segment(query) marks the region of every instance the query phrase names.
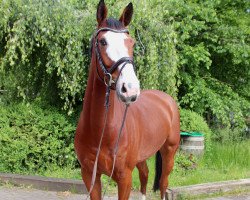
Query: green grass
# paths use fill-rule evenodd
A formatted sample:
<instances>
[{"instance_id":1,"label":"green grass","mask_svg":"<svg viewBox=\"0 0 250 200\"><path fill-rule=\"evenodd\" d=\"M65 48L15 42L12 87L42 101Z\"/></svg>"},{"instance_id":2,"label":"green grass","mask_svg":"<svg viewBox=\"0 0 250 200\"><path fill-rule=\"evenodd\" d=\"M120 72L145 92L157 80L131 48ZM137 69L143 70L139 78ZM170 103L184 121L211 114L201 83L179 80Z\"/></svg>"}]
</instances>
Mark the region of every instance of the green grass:
<instances>
[{"instance_id":1,"label":"green grass","mask_svg":"<svg viewBox=\"0 0 250 200\"><path fill-rule=\"evenodd\" d=\"M210 152L205 154L200 160L197 160L197 167L194 169L187 170L180 167L176 165L170 176L169 182L171 187L188 185L227 180L241 179L246 178L250 178L250 140L234 143L233 142L224 144L218 143L212 143ZM80 172L79 168L74 170L65 168L67 169L52 169L47 171L42 175L50 177L81 179ZM154 177L154 156L147 161L150 173L149 176L148 189L152 188ZM138 190L140 186L139 178L137 168L133 172L133 186L134 190ZM112 183L109 191L114 191L115 183ZM103 177L102 180L105 184L107 181L107 177Z\"/></svg>"},{"instance_id":2,"label":"green grass","mask_svg":"<svg viewBox=\"0 0 250 200\"><path fill-rule=\"evenodd\" d=\"M81 176L80 169L73 169L69 168L65 167L67 168L53 168L45 171L44 173L40 174L35 174L37 175L41 175L47 177L61 178L70 179L77 179L81 180L82 179Z\"/></svg>"},{"instance_id":3,"label":"green grass","mask_svg":"<svg viewBox=\"0 0 250 200\"><path fill-rule=\"evenodd\" d=\"M212 144L211 149L209 153L205 154L203 158L197 162L198 165L196 169L192 170L174 170L170 177L170 186L180 186L211 182L237 179L248 178L250 177L250 140L246 140L248 141L244 141L236 143L226 143L228 144L214 143Z\"/></svg>"}]
</instances>

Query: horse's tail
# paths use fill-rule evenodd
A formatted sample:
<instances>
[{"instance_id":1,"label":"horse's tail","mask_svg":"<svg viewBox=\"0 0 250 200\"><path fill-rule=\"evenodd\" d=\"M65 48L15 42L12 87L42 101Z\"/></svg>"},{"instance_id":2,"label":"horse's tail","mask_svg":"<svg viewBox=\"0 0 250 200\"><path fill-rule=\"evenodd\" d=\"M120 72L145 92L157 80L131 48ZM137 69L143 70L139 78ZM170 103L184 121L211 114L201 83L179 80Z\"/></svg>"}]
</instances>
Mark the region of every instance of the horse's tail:
<instances>
[{"instance_id":1,"label":"horse's tail","mask_svg":"<svg viewBox=\"0 0 250 200\"><path fill-rule=\"evenodd\" d=\"M153 189L154 191L155 192L160 189L160 185L159 184L162 172L162 159L161 155L159 151L157 151L155 161L155 177Z\"/></svg>"}]
</instances>

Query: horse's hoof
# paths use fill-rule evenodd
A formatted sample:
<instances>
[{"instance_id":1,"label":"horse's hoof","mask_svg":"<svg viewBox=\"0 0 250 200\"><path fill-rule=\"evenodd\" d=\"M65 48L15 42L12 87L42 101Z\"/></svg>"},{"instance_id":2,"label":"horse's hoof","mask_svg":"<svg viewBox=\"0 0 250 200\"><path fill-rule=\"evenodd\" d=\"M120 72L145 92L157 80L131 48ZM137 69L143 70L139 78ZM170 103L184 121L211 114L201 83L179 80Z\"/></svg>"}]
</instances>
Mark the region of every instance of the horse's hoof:
<instances>
[{"instance_id":1,"label":"horse's hoof","mask_svg":"<svg viewBox=\"0 0 250 200\"><path fill-rule=\"evenodd\" d=\"M173 195L173 191L169 189L167 189L166 192L165 196L165 200L174 200L173 196L174 197Z\"/></svg>"}]
</instances>

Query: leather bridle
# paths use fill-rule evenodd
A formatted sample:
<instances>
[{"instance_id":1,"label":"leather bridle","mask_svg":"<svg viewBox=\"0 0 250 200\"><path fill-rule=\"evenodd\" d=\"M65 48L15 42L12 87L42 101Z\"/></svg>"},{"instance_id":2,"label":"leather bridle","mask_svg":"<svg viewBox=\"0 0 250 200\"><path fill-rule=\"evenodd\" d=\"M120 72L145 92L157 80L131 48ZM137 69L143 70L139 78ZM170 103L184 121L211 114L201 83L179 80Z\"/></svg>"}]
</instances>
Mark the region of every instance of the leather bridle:
<instances>
[{"instance_id":1,"label":"leather bridle","mask_svg":"<svg viewBox=\"0 0 250 200\"><path fill-rule=\"evenodd\" d=\"M124 29L118 30L106 27L105 27L97 30L94 36L95 42L95 47L96 57L99 63L100 67L103 72L104 76L103 78L101 77L97 66L96 70L99 77L105 84L107 86L111 89L115 90L115 87L111 87L113 83L116 87L117 79L118 80L121 73L121 72L126 65L127 64L132 64L135 70L135 67L134 62L132 57L123 57L121 58L117 61L110 67L106 66L102 58L99 47L99 43L98 38L97 38L100 32L105 31L111 31L115 33L129 33L128 29ZM123 64L120 70L116 79L116 80L113 80L112 74L116 71L115 70L122 64Z\"/></svg>"}]
</instances>

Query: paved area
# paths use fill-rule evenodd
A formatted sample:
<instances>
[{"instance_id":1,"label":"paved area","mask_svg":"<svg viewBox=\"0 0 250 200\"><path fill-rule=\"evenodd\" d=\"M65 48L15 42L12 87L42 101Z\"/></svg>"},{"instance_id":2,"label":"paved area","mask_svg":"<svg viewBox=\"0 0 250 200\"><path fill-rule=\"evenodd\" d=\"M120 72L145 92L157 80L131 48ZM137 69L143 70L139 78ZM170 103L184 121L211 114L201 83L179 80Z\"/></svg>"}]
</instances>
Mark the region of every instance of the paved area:
<instances>
[{"instance_id":1,"label":"paved area","mask_svg":"<svg viewBox=\"0 0 250 200\"><path fill-rule=\"evenodd\" d=\"M88 196L81 194L74 194L68 191L64 192L47 191L30 188L15 187L11 186L10 187L6 186L0 186L0 200L86 200L87 198L86 197ZM141 200L141 195L136 194L132 194L131 200ZM118 199L115 195L111 197L107 196L103 199L105 200L116 200Z\"/></svg>"},{"instance_id":2,"label":"paved area","mask_svg":"<svg viewBox=\"0 0 250 200\"><path fill-rule=\"evenodd\" d=\"M73 194L69 192L60 192L46 191L29 188L13 187L0 186L0 200L85 200L87 195ZM207 200L250 200L250 193L248 194L244 194L232 196L225 197L207 198ZM132 195L134 196L130 199L133 200L138 200L142 198L137 195ZM107 197L103 200L117 200L117 197ZM150 196L147 200L152 200Z\"/></svg>"},{"instance_id":3,"label":"paved area","mask_svg":"<svg viewBox=\"0 0 250 200\"><path fill-rule=\"evenodd\" d=\"M35 189L31 189L15 187L0 187L0 199L3 200L84 200L86 199L86 195L73 194L69 192L60 192L44 191ZM115 200L118 198L112 197L113 198L108 197L104 199L107 200Z\"/></svg>"}]
</instances>

